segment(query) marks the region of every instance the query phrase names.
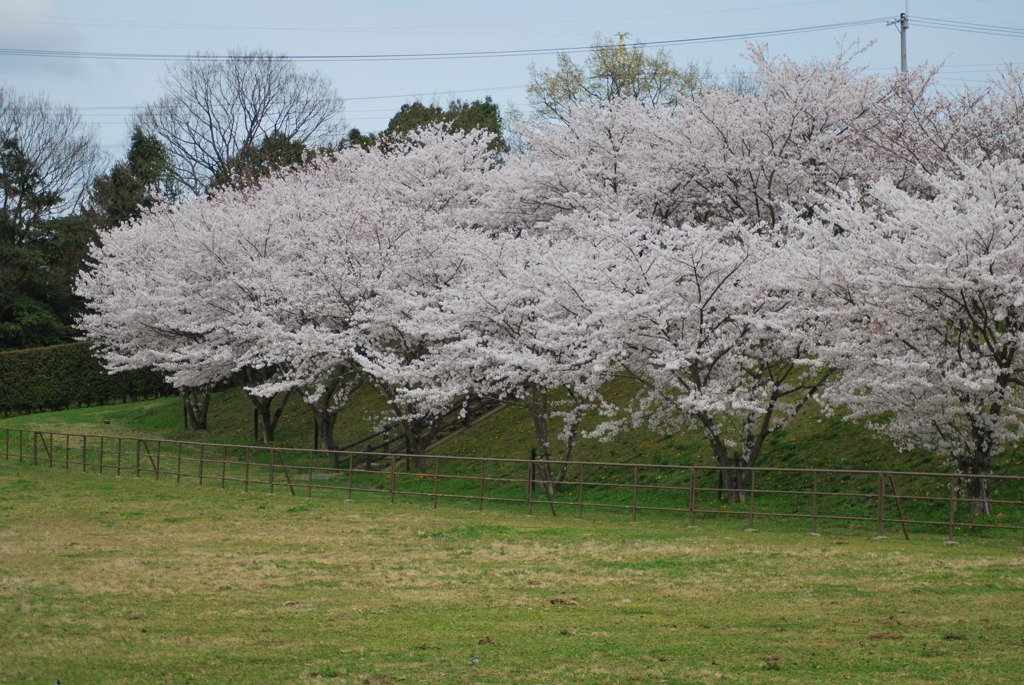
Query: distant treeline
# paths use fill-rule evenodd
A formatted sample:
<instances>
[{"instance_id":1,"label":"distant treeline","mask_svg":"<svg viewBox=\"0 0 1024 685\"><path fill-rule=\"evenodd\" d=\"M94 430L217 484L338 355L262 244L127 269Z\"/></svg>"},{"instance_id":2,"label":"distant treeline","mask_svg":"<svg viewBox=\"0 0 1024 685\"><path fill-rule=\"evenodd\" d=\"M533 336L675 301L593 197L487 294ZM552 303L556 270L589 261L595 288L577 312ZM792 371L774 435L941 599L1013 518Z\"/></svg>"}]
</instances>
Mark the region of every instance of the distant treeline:
<instances>
[{"instance_id":1,"label":"distant treeline","mask_svg":"<svg viewBox=\"0 0 1024 685\"><path fill-rule=\"evenodd\" d=\"M74 407L126 402L175 394L174 388L165 383L161 375L149 369L125 372L109 375L92 353L90 344L84 342L46 347L0 352L0 415L68 409Z\"/></svg>"}]
</instances>

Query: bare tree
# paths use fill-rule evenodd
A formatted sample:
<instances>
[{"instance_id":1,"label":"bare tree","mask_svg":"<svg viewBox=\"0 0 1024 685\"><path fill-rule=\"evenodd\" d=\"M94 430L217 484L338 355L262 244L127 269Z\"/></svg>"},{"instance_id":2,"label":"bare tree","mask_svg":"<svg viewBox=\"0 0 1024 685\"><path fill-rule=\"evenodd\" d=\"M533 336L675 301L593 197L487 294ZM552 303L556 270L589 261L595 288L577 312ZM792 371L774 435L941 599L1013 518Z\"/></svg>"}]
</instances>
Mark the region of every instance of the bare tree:
<instances>
[{"instance_id":1,"label":"bare tree","mask_svg":"<svg viewBox=\"0 0 1024 685\"><path fill-rule=\"evenodd\" d=\"M76 109L70 106L56 105L44 96L19 93L0 85L0 141L14 141L39 175L39 186L60 197L58 202L47 208L47 216L66 214L79 206L90 186L92 179L100 169L101 157L96 128L85 125Z\"/></svg>"},{"instance_id":2,"label":"bare tree","mask_svg":"<svg viewBox=\"0 0 1024 685\"><path fill-rule=\"evenodd\" d=\"M145 133L162 141L170 154L178 182L198 195L208 187L211 178L243 150L259 146L265 139L276 134L310 148L336 144L344 134L343 102L326 77L318 73L301 73L294 62L266 51L250 53L232 52L226 60L200 54L170 67L162 82L166 94L136 113L135 122Z\"/></svg>"}]
</instances>

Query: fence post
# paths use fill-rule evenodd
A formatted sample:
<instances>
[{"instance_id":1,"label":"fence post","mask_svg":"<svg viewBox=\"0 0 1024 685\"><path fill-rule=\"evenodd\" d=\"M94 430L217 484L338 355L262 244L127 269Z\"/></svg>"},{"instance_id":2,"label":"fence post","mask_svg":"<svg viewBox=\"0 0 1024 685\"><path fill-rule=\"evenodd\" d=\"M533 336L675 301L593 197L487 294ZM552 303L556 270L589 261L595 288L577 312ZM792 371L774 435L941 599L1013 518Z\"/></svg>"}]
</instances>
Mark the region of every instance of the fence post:
<instances>
[{"instance_id":1,"label":"fence post","mask_svg":"<svg viewBox=\"0 0 1024 685\"><path fill-rule=\"evenodd\" d=\"M33 463L34 465L38 463L38 457L37 453L38 449L38 439L39 435L37 432L33 432Z\"/></svg>"},{"instance_id":2,"label":"fence post","mask_svg":"<svg viewBox=\"0 0 1024 685\"><path fill-rule=\"evenodd\" d=\"M749 492L750 496L750 502L748 522L748 532L751 532L755 530L754 520L755 516L755 509L756 471L750 469L750 488Z\"/></svg>"},{"instance_id":3,"label":"fence post","mask_svg":"<svg viewBox=\"0 0 1024 685\"><path fill-rule=\"evenodd\" d=\"M438 497L439 475L439 465L440 457L435 455L435 468L434 472L433 495L433 508L436 509L438 505Z\"/></svg>"},{"instance_id":4,"label":"fence post","mask_svg":"<svg viewBox=\"0 0 1024 685\"><path fill-rule=\"evenodd\" d=\"M813 473L812 500L813 503L812 508L812 534L817 536L818 496L818 481L819 475L816 469Z\"/></svg>"},{"instance_id":5,"label":"fence post","mask_svg":"<svg viewBox=\"0 0 1024 685\"><path fill-rule=\"evenodd\" d=\"M482 457L480 460L480 476L478 496L478 511L482 513L484 498L484 484L486 459Z\"/></svg>"},{"instance_id":6,"label":"fence post","mask_svg":"<svg viewBox=\"0 0 1024 685\"><path fill-rule=\"evenodd\" d=\"M226 486L226 467L228 455L227 452L227 448L226 444L223 448L221 464L222 464L221 473L221 487L223 490Z\"/></svg>"},{"instance_id":7,"label":"fence post","mask_svg":"<svg viewBox=\"0 0 1024 685\"><path fill-rule=\"evenodd\" d=\"M244 492L247 493L249 489L250 464L251 460L251 448L246 447L245 458L246 460L244 474Z\"/></svg>"},{"instance_id":8,"label":"fence post","mask_svg":"<svg viewBox=\"0 0 1024 685\"><path fill-rule=\"evenodd\" d=\"M879 531L878 538L884 538L885 536L884 522L885 510L885 472L878 472L878 507L877 516L879 527Z\"/></svg>"},{"instance_id":9,"label":"fence post","mask_svg":"<svg viewBox=\"0 0 1024 685\"><path fill-rule=\"evenodd\" d=\"M312 499L313 475L314 451L309 451L309 472L307 492L307 498Z\"/></svg>"},{"instance_id":10,"label":"fence post","mask_svg":"<svg viewBox=\"0 0 1024 685\"><path fill-rule=\"evenodd\" d=\"M103 436L100 437L99 458L99 472L102 473L103 471L103 457L105 444L105 440Z\"/></svg>"},{"instance_id":11,"label":"fence post","mask_svg":"<svg viewBox=\"0 0 1024 685\"><path fill-rule=\"evenodd\" d=\"M117 459L116 474L119 478L121 474L122 452L122 438L119 437L117 440Z\"/></svg>"},{"instance_id":12,"label":"fence post","mask_svg":"<svg viewBox=\"0 0 1024 685\"><path fill-rule=\"evenodd\" d=\"M637 517L638 493L639 469L635 463L633 467L634 476L633 483L632 512L632 521L636 523Z\"/></svg>"},{"instance_id":13,"label":"fence post","mask_svg":"<svg viewBox=\"0 0 1024 685\"><path fill-rule=\"evenodd\" d=\"M953 542L954 538L954 531L955 517L957 510L957 494L959 487L959 478L955 476L951 479L950 492L950 503L948 527L948 542Z\"/></svg>"},{"instance_id":14,"label":"fence post","mask_svg":"<svg viewBox=\"0 0 1024 685\"><path fill-rule=\"evenodd\" d=\"M269 452L269 473L268 477L269 489L269 494L274 495L274 482L275 460L275 450L271 449Z\"/></svg>"},{"instance_id":15,"label":"fence post","mask_svg":"<svg viewBox=\"0 0 1024 685\"><path fill-rule=\"evenodd\" d=\"M353 489L353 472L355 460L355 455L350 453L348 461L348 492L347 501L352 501Z\"/></svg>"},{"instance_id":16,"label":"fence post","mask_svg":"<svg viewBox=\"0 0 1024 685\"><path fill-rule=\"evenodd\" d=\"M390 503L394 504L395 500L397 457L393 453L390 457L390 476L389 480L390 498Z\"/></svg>"},{"instance_id":17,"label":"fence post","mask_svg":"<svg viewBox=\"0 0 1024 685\"><path fill-rule=\"evenodd\" d=\"M530 459L527 465L527 493L528 515L532 516L533 506L534 474L536 450L535 449L531 451Z\"/></svg>"},{"instance_id":18,"label":"fence post","mask_svg":"<svg viewBox=\"0 0 1024 685\"><path fill-rule=\"evenodd\" d=\"M180 485L181 477L182 457L182 453L183 447L181 441L178 444L177 456L176 477L176 483Z\"/></svg>"},{"instance_id":19,"label":"fence post","mask_svg":"<svg viewBox=\"0 0 1024 685\"><path fill-rule=\"evenodd\" d=\"M691 528L695 527L696 503L696 469L694 465L690 465L689 502L690 524Z\"/></svg>"},{"instance_id":20,"label":"fence post","mask_svg":"<svg viewBox=\"0 0 1024 685\"><path fill-rule=\"evenodd\" d=\"M203 485L204 475L205 448L205 444L200 444L199 456L198 471L198 483L201 487Z\"/></svg>"},{"instance_id":21,"label":"fence post","mask_svg":"<svg viewBox=\"0 0 1024 685\"><path fill-rule=\"evenodd\" d=\"M581 462L580 467L579 476L579 488L578 511L578 518L583 519L584 485L584 466Z\"/></svg>"},{"instance_id":22,"label":"fence post","mask_svg":"<svg viewBox=\"0 0 1024 685\"><path fill-rule=\"evenodd\" d=\"M162 441L157 441L157 449L155 470L156 470L155 476L156 480L159 480L160 476L161 457L162 447Z\"/></svg>"},{"instance_id":23,"label":"fence post","mask_svg":"<svg viewBox=\"0 0 1024 685\"><path fill-rule=\"evenodd\" d=\"M136 478L140 478L141 468L140 470L141 454L141 440L137 439L136 442L136 448L135 452L136 460Z\"/></svg>"},{"instance_id":24,"label":"fence post","mask_svg":"<svg viewBox=\"0 0 1024 685\"><path fill-rule=\"evenodd\" d=\"M83 467L83 473L85 470L85 464L87 457L87 438L84 434L82 437Z\"/></svg>"}]
</instances>

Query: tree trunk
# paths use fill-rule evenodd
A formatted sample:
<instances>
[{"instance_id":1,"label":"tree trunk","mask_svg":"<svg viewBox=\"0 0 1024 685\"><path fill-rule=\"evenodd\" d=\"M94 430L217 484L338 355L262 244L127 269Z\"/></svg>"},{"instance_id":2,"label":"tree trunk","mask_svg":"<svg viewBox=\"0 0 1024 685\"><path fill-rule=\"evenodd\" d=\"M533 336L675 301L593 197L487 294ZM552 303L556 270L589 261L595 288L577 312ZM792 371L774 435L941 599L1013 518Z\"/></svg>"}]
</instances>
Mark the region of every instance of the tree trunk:
<instances>
[{"instance_id":1,"label":"tree trunk","mask_svg":"<svg viewBox=\"0 0 1024 685\"><path fill-rule=\"evenodd\" d=\"M291 395L291 391L269 397L263 397L252 394L246 388L246 393L256 410L264 444L268 444L274 440L276 427ZM242 372L247 386L255 386L268 380L273 376L273 370L264 368L255 369L250 367L245 367ZM274 411L273 407L274 398L282 397L279 407Z\"/></svg>"},{"instance_id":2,"label":"tree trunk","mask_svg":"<svg viewBox=\"0 0 1024 685\"><path fill-rule=\"evenodd\" d=\"M708 417L700 417L714 458L719 467L718 498L733 503L741 503L746 501L746 490L748 486L750 472L742 467L740 454L731 454L727 445L717 432L714 422Z\"/></svg>"},{"instance_id":3,"label":"tree trunk","mask_svg":"<svg viewBox=\"0 0 1024 685\"><path fill-rule=\"evenodd\" d=\"M991 479L986 477L992 475L992 446L995 445L990 428L980 421L972 421L973 454L965 458L955 460L957 468L960 473L970 477L962 479L966 482L966 492L969 500L969 510L972 515L988 515L992 513L991 492ZM998 414L1000 408L994 407L991 412Z\"/></svg>"},{"instance_id":4,"label":"tree trunk","mask_svg":"<svg viewBox=\"0 0 1024 685\"><path fill-rule=\"evenodd\" d=\"M993 513L991 501L991 480L983 477L966 479L967 483L966 491L969 499L969 510L972 515L989 515Z\"/></svg>"},{"instance_id":5,"label":"tree trunk","mask_svg":"<svg viewBox=\"0 0 1024 685\"><path fill-rule=\"evenodd\" d=\"M248 395L256 410L259 420L260 432L264 443L269 445L275 438L275 431L288 400L290 396L290 392L286 392L283 396L282 402L276 410L273 409L273 401L278 395L271 397L261 397L250 394Z\"/></svg>"},{"instance_id":6,"label":"tree trunk","mask_svg":"<svg viewBox=\"0 0 1024 685\"><path fill-rule=\"evenodd\" d=\"M338 448L334 435L337 418L346 401L357 386L355 382L357 377L350 369L339 368L334 377L329 379L319 390L315 395L303 394L304 400L315 420L315 428L320 450L335 452ZM340 454L334 454L332 460L334 469L340 468Z\"/></svg>"},{"instance_id":7,"label":"tree trunk","mask_svg":"<svg viewBox=\"0 0 1024 685\"><path fill-rule=\"evenodd\" d=\"M211 389L205 386L201 388L184 388L180 390L185 409L185 427L194 430L205 430L207 426L208 411L211 398Z\"/></svg>"},{"instance_id":8,"label":"tree trunk","mask_svg":"<svg viewBox=\"0 0 1024 685\"><path fill-rule=\"evenodd\" d=\"M542 488L550 501L559 490L564 476L560 479L552 476L551 469L552 464L551 459L549 436L549 429L547 417L547 399L546 394L538 402L532 403L533 422L535 429L537 462Z\"/></svg>"},{"instance_id":9,"label":"tree trunk","mask_svg":"<svg viewBox=\"0 0 1024 685\"><path fill-rule=\"evenodd\" d=\"M756 464L765 440L772 433L771 420L775 405L771 405L757 422L748 419L748 428L744 437L742 446L731 452L720 434L713 417L708 415L698 415L714 457L719 466L719 498L724 499L731 503L742 503L746 501L749 490L752 471Z\"/></svg>"},{"instance_id":10,"label":"tree trunk","mask_svg":"<svg viewBox=\"0 0 1024 685\"><path fill-rule=\"evenodd\" d=\"M730 503L742 503L746 501L746 497L749 486L750 471L734 464L727 463L724 468L720 470L720 495Z\"/></svg>"},{"instance_id":11,"label":"tree trunk","mask_svg":"<svg viewBox=\"0 0 1024 685\"><path fill-rule=\"evenodd\" d=\"M404 451L408 455L414 469L422 473L426 468L427 461L424 455L429 440L428 435L431 427L430 422L423 419L414 419L402 422L404 433L403 437Z\"/></svg>"},{"instance_id":12,"label":"tree trunk","mask_svg":"<svg viewBox=\"0 0 1024 685\"><path fill-rule=\"evenodd\" d=\"M959 460L957 464L958 471L966 477L962 479L965 483L964 489L969 500L969 510L972 515L988 515L993 513L991 498L991 479L987 477L992 474L991 465L991 455L989 450L979 449L969 460Z\"/></svg>"},{"instance_id":13,"label":"tree trunk","mask_svg":"<svg viewBox=\"0 0 1024 685\"><path fill-rule=\"evenodd\" d=\"M311 407L315 419L319 449L326 451L332 451L337 449L337 444L334 437L334 432L339 412L337 411L322 410L316 407ZM337 455L334 460L337 461Z\"/></svg>"},{"instance_id":14,"label":"tree trunk","mask_svg":"<svg viewBox=\"0 0 1024 685\"><path fill-rule=\"evenodd\" d=\"M536 469L543 490L551 507L552 514L556 515L554 497L562 488L566 480L572 462L574 449L579 427L579 399L572 396L577 403L576 408L566 416L565 421L569 422L564 452L557 458L551 453L550 440L550 390L534 388L527 402L527 406L531 413L534 425L537 446L533 453L535 457Z\"/></svg>"}]
</instances>

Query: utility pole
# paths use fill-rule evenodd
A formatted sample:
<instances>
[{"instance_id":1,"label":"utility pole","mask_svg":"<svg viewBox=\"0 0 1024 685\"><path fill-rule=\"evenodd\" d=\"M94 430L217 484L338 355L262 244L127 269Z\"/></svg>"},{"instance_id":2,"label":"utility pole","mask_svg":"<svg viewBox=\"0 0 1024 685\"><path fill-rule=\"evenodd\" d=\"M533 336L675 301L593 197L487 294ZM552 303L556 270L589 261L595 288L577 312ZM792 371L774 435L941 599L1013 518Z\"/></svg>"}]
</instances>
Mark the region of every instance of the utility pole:
<instances>
[{"instance_id":1,"label":"utility pole","mask_svg":"<svg viewBox=\"0 0 1024 685\"><path fill-rule=\"evenodd\" d=\"M617 55L619 59L624 60L627 54L626 45L626 39L630 34L627 32L619 32L618 35L618 48Z\"/></svg>"},{"instance_id":2,"label":"utility pole","mask_svg":"<svg viewBox=\"0 0 1024 685\"><path fill-rule=\"evenodd\" d=\"M900 37L901 59L900 63L902 72L905 73L908 71L907 58L907 40L906 38L909 25L908 12L900 13L899 25Z\"/></svg>"}]
</instances>

